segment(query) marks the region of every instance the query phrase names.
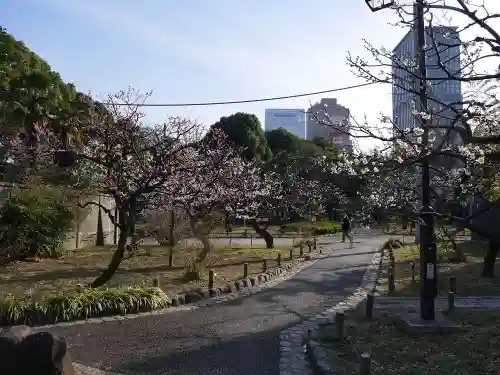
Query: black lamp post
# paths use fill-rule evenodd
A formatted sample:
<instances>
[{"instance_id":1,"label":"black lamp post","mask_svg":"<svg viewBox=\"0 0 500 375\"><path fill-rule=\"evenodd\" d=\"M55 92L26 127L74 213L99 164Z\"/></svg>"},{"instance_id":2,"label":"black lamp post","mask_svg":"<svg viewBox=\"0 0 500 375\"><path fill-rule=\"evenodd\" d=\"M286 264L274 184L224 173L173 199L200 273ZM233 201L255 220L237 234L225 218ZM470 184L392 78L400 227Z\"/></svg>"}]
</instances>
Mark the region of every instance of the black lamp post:
<instances>
[{"instance_id":1,"label":"black lamp post","mask_svg":"<svg viewBox=\"0 0 500 375\"><path fill-rule=\"evenodd\" d=\"M434 234L434 217L431 205L430 174L430 164L428 159L424 158L421 163L422 181L420 218L423 224L420 227L420 238L419 242L420 250L420 263L421 269L420 292L420 315L423 320L435 320L435 298L437 295L437 267L436 244ZM427 75L425 49L424 0L415 0L414 9L414 27L416 31L416 40L418 69L416 73L419 81L419 110L424 113L428 111L426 83L427 85ZM365 0L366 3L373 12L390 7L394 4L394 0ZM421 116L421 124L423 132L422 139L422 147L427 148L429 143L429 127L425 116Z\"/></svg>"},{"instance_id":2,"label":"black lamp post","mask_svg":"<svg viewBox=\"0 0 500 375\"><path fill-rule=\"evenodd\" d=\"M368 6L372 12L374 12L391 7L393 4L394 6L394 0L365 0L365 2Z\"/></svg>"}]
</instances>

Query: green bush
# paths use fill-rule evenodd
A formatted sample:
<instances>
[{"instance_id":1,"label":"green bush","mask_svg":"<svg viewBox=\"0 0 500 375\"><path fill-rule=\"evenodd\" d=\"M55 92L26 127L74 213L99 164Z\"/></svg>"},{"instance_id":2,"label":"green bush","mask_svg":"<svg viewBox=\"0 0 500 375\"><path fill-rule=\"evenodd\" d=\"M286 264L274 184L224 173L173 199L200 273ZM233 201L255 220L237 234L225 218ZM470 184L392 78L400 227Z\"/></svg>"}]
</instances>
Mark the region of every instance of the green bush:
<instances>
[{"instance_id":1,"label":"green bush","mask_svg":"<svg viewBox=\"0 0 500 375\"><path fill-rule=\"evenodd\" d=\"M0 326L21 324L34 325L52 324L58 322L80 320L90 318L150 311L168 307L171 301L159 287L136 287L108 288L104 289L98 288L94 289L86 287L81 287L73 293L48 296L39 301L35 301L30 298L17 298L11 295L0 299Z\"/></svg>"},{"instance_id":2,"label":"green bush","mask_svg":"<svg viewBox=\"0 0 500 375\"><path fill-rule=\"evenodd\" d=\"M5 201L0 209L0 230L3 234L0 239L0 251L8 249L12 252L15 259L22 259L28 257L54 257L58 255L62 245L71 231L75 214L70 198L62 188L44 184L33 184L27 188L13 187Z\"/></svg>"},{"instance_id":3,"label":"green bush","mask_svg":"<svg viewBox=\"0 0 500 375\"><path fill-rule=\"evenodd\" d=\"M294 232L310 233L315 236L321 235L332 234L337 233L340 229L339 223L330 221L319 221L312 223L307 222L305 223L303 222L291 223L280 226L280 232L287 232L285 231Z\"/></svg>"}]
</instances>

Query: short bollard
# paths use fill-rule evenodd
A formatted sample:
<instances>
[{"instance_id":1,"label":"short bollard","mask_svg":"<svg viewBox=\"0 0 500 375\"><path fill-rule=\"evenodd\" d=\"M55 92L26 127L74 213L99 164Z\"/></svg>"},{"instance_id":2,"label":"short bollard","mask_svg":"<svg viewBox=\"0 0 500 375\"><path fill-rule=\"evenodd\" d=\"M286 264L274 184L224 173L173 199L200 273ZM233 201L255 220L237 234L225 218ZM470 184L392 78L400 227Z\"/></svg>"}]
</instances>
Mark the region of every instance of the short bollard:
<instances>
[{"instance_id":1,"label":"short bollard","mask_svg":"<svg viewBox=\"0 0 500 375\"><path fill-rule=\"evenodd\" d=\"M374 301L374 297L373 293L369 293L367 294L366 305L366 312L365 310L367 320L372 320L373 318Z\"/></svg>"},{"instance_id":2,"label":"short bollard","mask_svg":"<svg viewBox=\"0 0 500 375\"><path fill-rule=\"evenodd\" d=\"M248 277L248 263L244 263L243 266L243 277L246 278Z\"/></svg>"},{"instance_id":3,"label":"short bollard","mask_svg":"<svg viewBox=\"0 0 500 375\"><path fill-rule=\"evenodd\" d=\"M454 276L450 276L449 279L449 291L456 293L456 277Z\"/></svg>"},{"instance_id":4,"label":"short bollard","mask_svg":"<svg viewBox=\"0 0 500 375\"><path fill-rule=\"evenodd\" d=\"M208 289L213 289L214 287L214 272L213 270L209 270L208 277Z\"/></svg>"},{"instance_id":5,"label":"short bollard","mask_svg":"<svg viewBox=\"0 0 500 375\"><path fill-rule=\"evenodd\" d=\"M262 270L263 272L267 272L268 267L267 262L267 261L265 258L262 262Z\"/></svg>"},{"instance_id":6,"label":"short bollard","mask_svg":"<svg viewBox=\"0 0 500 375\"><path fill-rule=\"evenodd\" d=\"M448 311L450 312L454 309L455 305L455 293L451 291L449 291L448 294Z\"/></svg>"},{"instance_id":7,"label":"short bollard","mask_svg":"<svg viewBox=\"0 0 500 375\"><path fill-rule=\"evenodd\" d=\"M316 250L317 250L317 240L315 237L313 240L313 249Z\"/></svg>"},{"instance_id":8,"label":"short bollard","mask_svg":"<svg viewBox=\"0 0 500 375\"><path fill-rule=\"evenodd\" d=\"M277 258L277 266L280 267L281 267L282 263L282 257L281 253L278 253Z\"/></svg>"},{"instance_id":9,"label":"short bollard","mask_svg":"<svg viewBox=\"0 0 500 375\"><path fill-rule=\"evenodd\" d=\"M291 262L293 259L293 249L292 247L289 251L289 258Z\"/></svg>"},{"instance_id":10,"label":"short bollard","mask_svg":"<svg viewBox=\"0 0 500 375\"><path fill-rule=\"evenodd\" d=\"M158 276L154 278L153 281L153 287L160 287L160 279Z\"/></svg>"},{"instance_id":11,"label":"short bollard","mask_svg":"<svg viewBox=\"0 0 500 375\"><path fill-rule=\"evenodd\" d=\"M250 236L250 246L253 246L253 236Z\"/></svg>"},{"instance_id":12,"label":"short bollard","mask_svg":"<svg viewBox=\"0 0 500 375\"><path fill-rule=\"evenodd\" d=\"M389 293L393 293L395 290L395 278L394 267L392 266L390 266L388 272L388 291Z\"/></svg>"},{"instance_id":13,"label":"short bollard","mask_svg":"<svg viewBox=\"0 0 500 375\"><path fill-rule=\"evenodd\" d=\"M299 254L301 258L302 256L303 258L304 253L304 249L303 245L304 247L303 243L301 243L299 248L300 250Z\"/></svg>"},{"instance_id":14,"label":"short bollard","mask_svg":"<svg viewBox=\"0 0 500 375\"><path fill-rule=\"evenodd\" d=\"M368 353L362 353L360 357L361 362L360 365L360 375L372 375L372 362L371 355Z\"/></svg>"},{"instance_id":15,"label":"short bollard","mask_svg":"<svg viewBox=\"0 0 500 375\"><path fill-rule=\"evenodd\" d=\"M412 280L412 284L415 284L416 281L415 276L415 263L413 260L411 263L411 268Z\"/></svg>"},{"instance_id":16,"label":"short bollard","mask_svg":"<svg viewBox=\"0 0 500 375\"><path fill-rule=\"evenodd\" d=\"M345 319L345 315L344 312L337 312L335 315L335 319L336 333L338 340L342 341L344 338Z\"/></svg>"}]
</instances>

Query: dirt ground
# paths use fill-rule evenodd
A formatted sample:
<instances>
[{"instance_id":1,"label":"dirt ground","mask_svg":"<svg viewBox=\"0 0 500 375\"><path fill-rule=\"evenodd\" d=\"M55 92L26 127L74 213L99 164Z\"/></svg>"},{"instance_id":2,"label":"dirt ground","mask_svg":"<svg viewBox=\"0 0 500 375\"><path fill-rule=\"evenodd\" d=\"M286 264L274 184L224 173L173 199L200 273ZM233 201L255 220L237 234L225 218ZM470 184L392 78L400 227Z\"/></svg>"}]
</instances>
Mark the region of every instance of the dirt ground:
<instances>
[{"instance_id":1,"label":"dirt ground","mask_svg":"<svg viewBox=\"0 0 500 375\"><path fill-rule=\"evenodd\" d=\"M0 267L0 294L32 295L36 298L50 294L62 293L73 290L80 284L87 284L94 280L109 263L114 249L111 245L68 251L60 259L43 259L36 262L18 262L5 267ZM118 271L106 286L114 286L143 284L151 285L154 278L159 277L162 289L168 294L174 294L206 285L207 281L187 282L182 277L187 266L192 263L198 251L194 249L174 251L174 267L168 267L168 248L160 246L141 246L137 255L131 258L123 260ZM249 263L249 274L257 274L261 272L263 267L263 260L267 259L267 265L269 269L277 265L276 260L279 252L284 262L289 259L291 246L277 246L273 249L267 249L262 245L237 245L227 246L217 245L207 259L206 269L214 269L216 275L215 280L216 285L223 285L228 281L243 277L243 263ZM299 247L293 247L294 257L299 257Z\"/></svg>"}]
</instances>

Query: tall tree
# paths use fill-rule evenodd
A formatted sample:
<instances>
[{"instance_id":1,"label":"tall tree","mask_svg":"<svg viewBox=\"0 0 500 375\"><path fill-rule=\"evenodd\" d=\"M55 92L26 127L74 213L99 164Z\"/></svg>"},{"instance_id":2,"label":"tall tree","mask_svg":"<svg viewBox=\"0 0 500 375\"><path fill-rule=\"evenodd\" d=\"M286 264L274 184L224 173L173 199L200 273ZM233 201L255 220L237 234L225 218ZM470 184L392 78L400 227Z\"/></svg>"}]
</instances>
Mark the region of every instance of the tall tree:
<instances>
[{"instance_id":1,"label":"tall tree","mask_svg":"<svg viewBox=\"0 0 500 375\"><path fill-rule=\"evenodd\" d=\"M248 160L251 160L255 158L262 160L269 160L272 154L269 147L260 122L254 114L239 112L226 117L222 117L219 121L212 125L212 129L219 129L223 131L234 144L238 148L243 149L243 157ZM210 137L211 132L206 136Z\"/></svg>"}]
</instances>

